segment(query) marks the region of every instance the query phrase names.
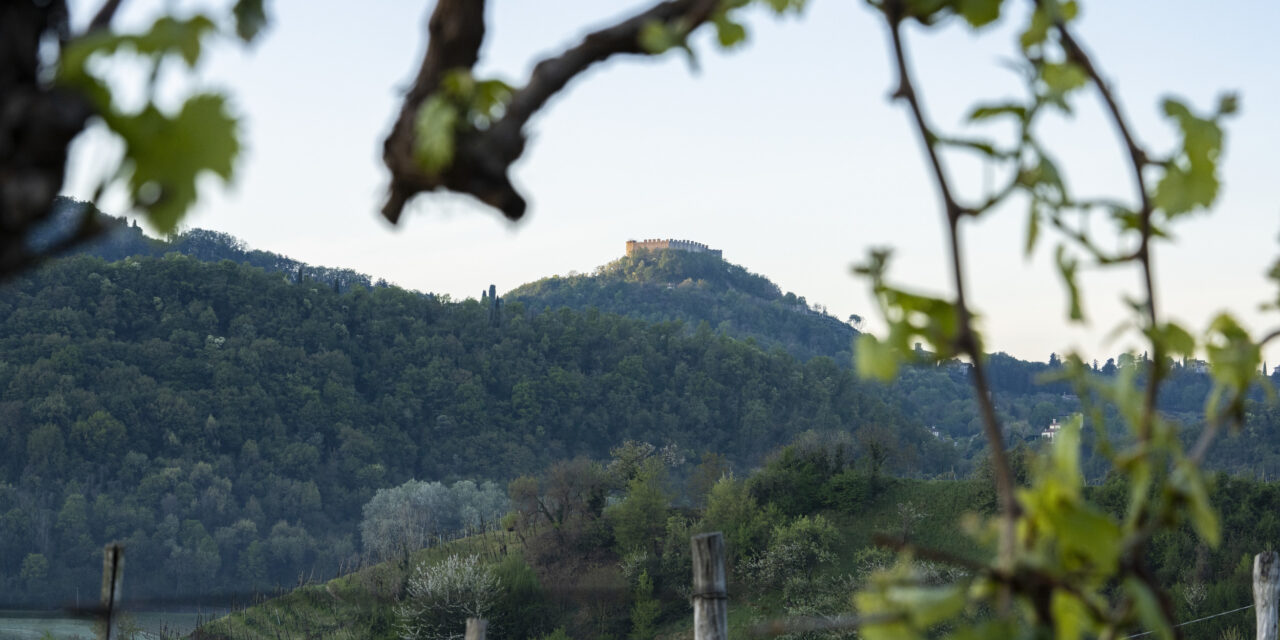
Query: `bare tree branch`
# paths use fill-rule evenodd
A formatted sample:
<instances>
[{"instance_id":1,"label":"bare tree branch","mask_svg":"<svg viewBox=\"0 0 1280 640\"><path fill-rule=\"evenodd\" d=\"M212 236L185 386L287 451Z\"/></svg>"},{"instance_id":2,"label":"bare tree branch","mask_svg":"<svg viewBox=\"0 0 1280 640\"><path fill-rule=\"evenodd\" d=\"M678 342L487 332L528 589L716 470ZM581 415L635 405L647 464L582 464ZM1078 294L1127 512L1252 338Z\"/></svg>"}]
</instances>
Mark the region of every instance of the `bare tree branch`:
<instances>
[{"instance_id":1,"label":"bare tree branch","mask_svg":"<svg viewBox=\"0 0 1280 640\"><path fill-rule=\"evenodd\" d=\"M91 21L86 31L88 32L109 27L114 16L122 3L122 0L106 0L94 17Z\"/></svg>"},{"instance_id":2,"label":"bare tree branch","mask_svg":"<svg viewBox=\"0 0 1280 640\"><path fill-rule=\"evenodd\" d=\"M899 85L893 95L905 101L908 105L930 161L947 220L958 323L956 350L969 356L972 362L972 377L988 443L990 447L994 473L1002 514L1000 553L1001 563L1007 570L1012 560L1015 520L1019 511L1014 493L1013 478L1004 444L1002 429L995 411L985 370L981 348L972 325L972 315L966 303L959 224L966 211L954 197L936 146L938 138L926 122L919 97L912 83L903 45L901 27L907 9L900 0L893 0L884 4L884 11L889 27L897 68Z\"/></svg>"},{"instance_id":3,"label":"bare tree branch","mask_svg":"<svg viewBox=\"0 0 1280 640\"><path fill-rule=\"evenodd\" d=\"M455 68L471 69L477 61L479 50L484 38L484 0L439 0L428 22L428 46L424 59L413 84L407 93L398 118L384 144L384 162L392 172L388 200L382 212L393 224L397 221L408 199L417 192L433 189L440 185L418 168L414 156L414 122L419 109L428 97L437 90L446 71Z\"/></svg>"},{"instance_id":4,"label":"bare tree branch","mask_svg":"<svg viewBox=\"0 0 1280 640\"><path fill-rule=\"evenodd\" d=\"M1126 149L1140 207L1138 212L1140 243L1135 255L1141 266L1143 283L1147 298L1144 309L1149 329L1154 330L1158 325L1158 319L1151 250L1153 206L1143 171L1148 163L1148 154L1137 143L1111 89L1097 68L1060 16L1055 19L1054 26L1069 60L1080 67L1095 85L1111 119ZM1145 441L1150 436L1155 416L1159 384L1163 376L1164 353L1161 341L1153 340L1152 359L1144 400L1144 409L1139 429L1139 438Z\"/></svg>"},{"instance_id":5,"label":"bare tree branch","mask_svg":"<svg viewBox=\"0 0 1280 640\"><path fill-rule=\"evenodd\" d=\"M1264 346L1271 341L1277 338L1280 338L1280 329L1274 329L1263 338L1259 341L1258 345L1260 348Z\"/></svg>"},{"instance_id":6,"label":"bare tree branch","mask_svg":"<svg viewBox=\"0 0 1280 640\"><path fill-rule=\"evenodd\" d=\"M1111 89L1096 66L1060 16L1054 16L1054 26L1069 61L1079 66L1094 84L1126 149L1140 206L1138 213L1140 242L1136 257L1141 266L1143 286L1147 297L1144 310L1149 332L1154 332L1159 327L1151 250L1153 205L1143 171L1148 163L1148 154L1138 145ZM1164 375L1164 344L1151 333L1152 355L1138 430L1138 439L1143 442L1150 439L1157 414L1158 390ZM1145 551L1147 536L1140 536L1130 552L1129 570L1156 595L1163 616L1174 632L1175 637L1182 638L1182 632L1177 628L1173 604L1168 595L1147 568L1145 562ZM1206 452L1217 431L1218 426L1216 418L1202 435L1192 454L1192 460L1198 463Z\"/></svg>"},{"instance_id":7,"label":"bare tree branch","mask_svg":"<svg viewBox=\"0 0 1280 640\"><path fill-rule=\"evenodd\" d=\"M445 71L473 68L484 36L483 0L440 0L430 20L428 50L412 89L407 94L396 123L384 144L384 161L391 173L391 186L381 213L392 222L398 221L408 200L419 193L443 188L469 194L498 209L509 219L521 219L528 205L509 180L508 169L523 153L526 141L524 128L532 116L579 74L596 64L617 54L648 55L638 39L644 26L654 22L677 28L686 34L706 22L719 4L716 0L667 0L611 26L587 34L580 43L536 65L527 83L514 92L503 116L486 130L459 133L453 163L439 175L428 175L414 159L414 123L419 109L439 87Z\"/></svg>"}]
</instances>

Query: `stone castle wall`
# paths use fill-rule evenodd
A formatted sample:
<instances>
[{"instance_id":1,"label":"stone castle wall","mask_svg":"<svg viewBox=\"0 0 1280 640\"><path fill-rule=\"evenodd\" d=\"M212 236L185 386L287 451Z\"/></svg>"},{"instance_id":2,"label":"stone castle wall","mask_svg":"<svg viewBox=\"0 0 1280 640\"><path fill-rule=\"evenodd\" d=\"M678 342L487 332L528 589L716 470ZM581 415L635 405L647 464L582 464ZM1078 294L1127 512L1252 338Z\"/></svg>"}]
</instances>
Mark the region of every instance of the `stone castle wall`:
<instances>
[{"instance_id":1,"label":"stone castle wall","mask_svg":"<svg viewBox=\"0 0 1280 640\"><path fill-rule=\"evenodd\" d=\"M722 259L722 251L717 249L711 249L707 245L693 241L674 239L647 239L642 241L630 240L626 241L626 253L627 257L634 257L638 251L677 250L698 253L709 253Z\"/></svg>"}]
</instances>

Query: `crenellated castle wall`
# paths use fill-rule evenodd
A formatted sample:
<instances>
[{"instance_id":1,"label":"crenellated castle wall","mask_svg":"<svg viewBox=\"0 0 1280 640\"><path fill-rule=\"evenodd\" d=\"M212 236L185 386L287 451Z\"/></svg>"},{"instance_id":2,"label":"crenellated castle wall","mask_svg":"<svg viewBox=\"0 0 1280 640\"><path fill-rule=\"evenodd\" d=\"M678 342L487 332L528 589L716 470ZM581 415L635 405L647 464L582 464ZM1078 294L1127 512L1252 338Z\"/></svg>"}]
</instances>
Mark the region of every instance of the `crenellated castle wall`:
<instances>
[{"instance_id":1,"label":"crenellated castle wall","mask_svg":"<svg viewBox=\"0 0 1280 640\"><path fill-rule=\"evenodd\" d=\"M630 240L626 241L626 255L631 258L639 251L676 250L697 253L709 253L722 259L722 251L718 249L712 249L704 244L688 240L672 239L647 239L642 241Z\"/></svg>"}]
</instances>

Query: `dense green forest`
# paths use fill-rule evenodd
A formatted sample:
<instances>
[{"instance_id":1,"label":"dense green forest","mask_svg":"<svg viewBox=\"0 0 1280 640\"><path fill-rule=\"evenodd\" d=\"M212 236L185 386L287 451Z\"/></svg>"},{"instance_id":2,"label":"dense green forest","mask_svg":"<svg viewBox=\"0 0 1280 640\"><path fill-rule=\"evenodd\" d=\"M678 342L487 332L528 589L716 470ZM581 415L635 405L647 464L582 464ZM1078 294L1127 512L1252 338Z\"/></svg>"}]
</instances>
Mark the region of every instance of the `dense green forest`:
<instances>
[{"instance_id":1,"label":"dense green forest","mask_svg":"<svg viewBox=\"0 0 1280 640\"><path fill-rule=\"evenodd\" d=\"M532 309L597 309L651 321L683 320L687 330L705 323L722 333L770 347L781 347L801 360L825 355L842 367L850 366L855 329L791 292L784 293L766 278L710 254L675 251L641 252L599 267L591 274L547 277L511 290L505 298L522 302ZM1053 353L1042 362L1024 361L1004 353L988 354L986 369L1009 446L1034 445L1050 422L1083 410L1074 388L1055 377L1065 364ZM933 363L930 353L920 351L920 366L904 370L891 385L891 399L905 415L933 428L968 460L982 454L981 424L966 366L958 362ZM1261 403L1265 391L1256 388L1244 436L1221 442L1210 452L1207 467L1267 477L1280 476L1280 417ZM1205 400L1210 390L1210 379L1195 362L1175 362L1158 398L1160 411L1184 425L1183 436L1189 441L1200 431ZM1122 354L1085 364L1104 380L1132 368L1140 372L1145 354ZM1098 419L1110 437L1124 438L1117 415L1085 416L1087 425ZM1093 481L1100 481L1103 465L1086 454L1085 469ZM1274 370L1270 379L1280 381Z\"/></svg>"},{"instance_id":2,"label":"dense green forest","mask_svg":"<svg viewBox=\"0 0 1280 640\"><path fill-rule=\"evenodd\" d=\"M829 356L843 366L849 366L856 329L791 292L784 293L766 278L711 254L676 251L640 252L631 257L625 256L599 268L591 275L551 276L515 288L506 294L508 300L524 302L530 309L593 308L656 322L680 320L693 327L705 322L718 331L744 339L751 338L766 346L779 345L803 360L818 355Z\"/></svg>"},{"instance_id":3,"label":"dense green forest","mask_svg":"<svg viewBox=\"0 0 1280 640\"><path fill-rule=\"evenodd\" d=\"M716 458L673 463L652 450L632 445L617 448L608 464L582 460L564 461L509 484L511 511L502 530L436 546L324 583L312 585L203 626L205 637L233 640L291 638L406 638L406 626L428 631L422 637L446 637L463 629L457 600L473 599L490 623L490 637L565 639L686 637L691 626L689 536L702 531L724 531L728 560L731 637L744 637L751 626L788 617L854 613L850 595L876 571L894 566L894 545L908 544L971 561L987 558L994 550L965 533L967 516L994 514L996 498L990 479L930 480L883 477L847 436L814 437L810 434L774 453L763 467L746 477L716 476ZM1188 526L1156 535L1146 554L1151 572L1168 589L1175 619L1185 621L1231 612L1181 628L1185 638L1210 640L1249 636L1254 612L1237 610L1251 603L1252 555L1273 547L1280 530L1280 485L1216 474L1211 483L1212 500L1220 511L1225 534L1218 548L1207 547ZM1117 475L1087 489L1091 499L1118 516L1132 491ZM964 575L965 568L919 557L912 568L925 584L946 584ZM416 575L450 576L465 587L455 591L423 589ZM481 593L465 576L491 578L487 591ZM788 638L857 637L849 634L784 635ZM539 504L562 506L556 522ZM1015 455L1021 469L1031 462L1025 448ZM968 615L980 618L991 613L977 609Z\"/></svg>"},{"instance_id":4,"label":"dense green forest","mask_svg":"<svg viewBox=\"0 0 1280 640\"><path fill-rule=\"evenodd\" d=\"M716 450L743 467L805 430L871 432L896 452L892 471L913 475L939 473L957 464L957 454L907 417L877 388L823 357L801 363L781 349L766 350L704 328L691 331L680 323L650 323L595 311L531 313L515 302L496 309L473 300L455 302L394 288L336 287L227 261L209 263L172 253L163 258L132 258L111 263L85 256L64 259L7 286L0 298L0 445L15 453L0 461L0 586L33 602L57 601L97 583L99 545L118 538L129 544L132 596L238 592L295 581L300 573L330 574L361 551L355 524L374 491L411 479L506 479L579 454L600 458L625 438L674 446L691 454Z\"/></svg>"},{"instance_id":5,"label":"dense green forest","mask_svg":"<svg viewBox=\"0 0 1280 640\"><path fill-rule=\"evenodd\" d=\"M505 481L575 455L600 460L626 439L648 443L690 460L714 451L742 475L801 434L847 434L850 456L861 456L880 473L907 478L964 478L980 468L984 450L965 366L923 361L887 387L856 380L848 365L852 327L794 302L767 279L712 257L670 252L625 258L590 276L539 281L498 299L456 300L386 286L354 272L315 267L245 246L230 236L195 229L158 241L119 220L103 218L112 231L82 254L57 261L0 289L0 445L12 453L0 460L0 586L10 603L52 605L97 587L100 545L122 539L130 548L131 597L200 600L296 583L299 575L331 575L369 552L358 526L375 493L409 481ZM1033 363L993 353L989 370L1011 447L1035 450L1047 423L1081 410L1073 390L1049 379L1061 362ZM1218 443L1208 466L1266 478L1280 472L1280 412L1252 401L1244 432ZM1162 410L1185 423L1184 437L1194 438L1209 381L1191 367L1179 367L1160 396ZM1099 376L1115 375L1142 357L1123 355L1096 368ZM1098 466L1086 460L1084 469L1099 483ZM1107 427L1115 416L1085 416Z\"/></svg>"}]
</instances>

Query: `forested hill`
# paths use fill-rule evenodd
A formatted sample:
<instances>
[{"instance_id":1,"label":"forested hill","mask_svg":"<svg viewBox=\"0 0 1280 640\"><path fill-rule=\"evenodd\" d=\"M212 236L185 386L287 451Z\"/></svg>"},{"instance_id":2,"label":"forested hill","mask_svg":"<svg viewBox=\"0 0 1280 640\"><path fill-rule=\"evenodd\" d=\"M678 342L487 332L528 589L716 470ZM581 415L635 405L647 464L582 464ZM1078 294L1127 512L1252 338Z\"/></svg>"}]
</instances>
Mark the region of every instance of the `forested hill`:
<instances>
[{"instance_id":1,"label":"forested hill","mask_svg":"<svg viewBox=\"0 0 1280 640\"><path fill-rule=\"evenodd\" d=\"M361 549L355 526L374 491L409 480L505 479L578 454L601 460L626 439L673 445L692 456L709 451L725 454L741 469L806 430L870 433L878 446L897 452L889 463L898 473L929 474L950 468L957 454L886 400L883 390L858 381L827 357L799 361L781 349L768 350L703 328L691 332L678 322L652 323L596 311L532 312L516 301L494 310L472 299L456 303L397 288L335 287L230 261L211 263L174 253L110 262L84 255L60 260L0 288L0 446L10 454L0 458L0 592L47 604L97 585L101 543L121 539L129 546L130 588L134 597L247 590L294 582L302 572L330 573Z\"/></svg>"},{"instance_id":2,"label":"forested hill","mask_svg":"<svg viewBox=\"0 0 1280 640\"><path fill-rule=\"evenodd\" d=\"M74 249L73 254L96 256L111 262L130 257L161 257L169 253L178 253L208 262L228 260L286 274L296 280L306 278L341 290L358 285L367 287L386 286L384 281L375 281L367 275L349 269L315 266L272 252L249 248L243 241L227 233L196 228L177 233L163 240L147 236L137 224L130 225L125 219L98 212L97 219L103 230L99 237ZM85 208L92 208L91 204L60 196L54 202L55 213L50 222L36 232L32 242L35 246L48 246L58 239L71 235Z\"/></svg>"},{"instance_id":3,"label":"forested hill","mask_svg":"<svg viewBox=\"0 0 1280 640\"><path fill-rule=\"evenodd\" d=\"M524 302L530 309L593 308L651 321L682 320L690 329L704 322L717 331L742 338L752 338L766 347L779 345L803 360L818 355L831 357L843 367L851 363L854 328L790 292L784 293L770 280L708 253L663 250L619 258L588 275L552 276L519 287L507 293L507 300Z\"/></svg>"},{"instance_id":4,"label":"forested hill","mask_svg":"<svg viewBox=\"0 0 1280 640\"><path fill-rule=\"evenodd\" d=\"M250 250L227 235L193 230L161 243L117 220L114 231L82 253L0 286L0 446L10 454L0 457L0 594L50 606L97 587L101 544L121 539L129 546L130 594L140 597L238 592L296 582L300 573L328 574L362 550L356 524L374 492L408 480L504 480L580 454L599 460L627 439L671 447L692 459L708 452L725 455L741 471L806 431L845 433L897 474L929 477L943 471L965 474L984 453L967 373L957 365L911 368L889 389L857 381L846 365L853 329L781 293L768 280L710 256L669 252L620 260L587 277L548 279L519 288L503 304L443 298L375 284L353 272L310 267L275 254ZM1062 385L1033 384L1046 365L995 355L989 361L997 406L1011 446L1036 442L1047 421L1080 409ZM1210 455L1211 465L1236 471L1280 470L1280 414L1252 411L1244 436L1223 443L1227 456ZM1207 388L1204 375L1180 370L1160 399L1162 409L1179 413L1200 406ZM1099 375L1117 371L1109 361Z\"/></svg>"}]
</instances>

